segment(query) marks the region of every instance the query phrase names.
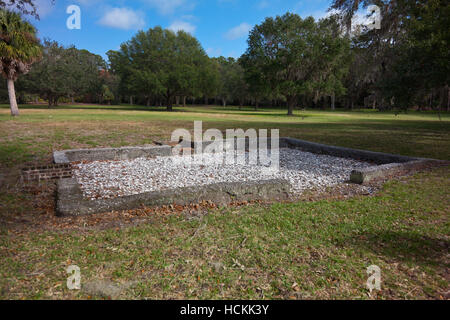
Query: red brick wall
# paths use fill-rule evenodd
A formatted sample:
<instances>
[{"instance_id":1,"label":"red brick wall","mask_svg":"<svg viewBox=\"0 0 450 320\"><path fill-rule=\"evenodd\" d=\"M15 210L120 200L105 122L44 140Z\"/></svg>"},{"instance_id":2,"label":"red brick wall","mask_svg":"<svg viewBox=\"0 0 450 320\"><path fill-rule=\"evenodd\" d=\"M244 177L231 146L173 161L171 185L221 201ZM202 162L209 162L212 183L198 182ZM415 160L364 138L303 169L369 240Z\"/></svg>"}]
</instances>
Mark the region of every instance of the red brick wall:
<instances>
[{"instance_id":1,"label":"red brick wall","mask_svg":"<svg viewBox=\"0 0 450 320\"><path fill-rule=\"evenodd\" d=\"M71 164L56 164L54 165L45 166L39 167L32 167L26 168L22 170L22 177L24 181L36 181L67 178L72 178L72 168Z\"/></svg>"}]
</instances>

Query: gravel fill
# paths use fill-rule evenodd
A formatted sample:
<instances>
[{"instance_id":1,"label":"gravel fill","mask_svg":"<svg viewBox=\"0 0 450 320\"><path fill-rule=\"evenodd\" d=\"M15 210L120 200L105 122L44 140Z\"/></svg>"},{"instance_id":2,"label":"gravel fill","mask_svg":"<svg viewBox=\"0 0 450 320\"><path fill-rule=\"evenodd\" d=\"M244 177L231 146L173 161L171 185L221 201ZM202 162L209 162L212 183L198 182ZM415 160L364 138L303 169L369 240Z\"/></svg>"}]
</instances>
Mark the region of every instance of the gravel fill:
<instances>
[{"instance_id":1,"label":"gravel fill","mask_svg":"<svg viewBox=\"0 0 450 320\"><path fill-rule=\"evenodd\" d=\"M193 156L159 157L152 159L142 158L123 161L98 161L74 165L74 174L83 192L84 196L92 200L101 198L105 199L176 188L213 184L221 182L235 182L256 181L272 179L284 179L290 182L293 194L299 194L308 189L315 189L322 190L328 187L347 181L352 170L373 166L369 163L354 160L310 153L292 149L280 149L280 170L275 172L268 170L267 166L260 164L256 165L244 164L236 164L228 165L223 163L224 154L205 154L201 156ZM189 163L190 159L203 160L198 163Z\"/></svg>"}]
</instances>

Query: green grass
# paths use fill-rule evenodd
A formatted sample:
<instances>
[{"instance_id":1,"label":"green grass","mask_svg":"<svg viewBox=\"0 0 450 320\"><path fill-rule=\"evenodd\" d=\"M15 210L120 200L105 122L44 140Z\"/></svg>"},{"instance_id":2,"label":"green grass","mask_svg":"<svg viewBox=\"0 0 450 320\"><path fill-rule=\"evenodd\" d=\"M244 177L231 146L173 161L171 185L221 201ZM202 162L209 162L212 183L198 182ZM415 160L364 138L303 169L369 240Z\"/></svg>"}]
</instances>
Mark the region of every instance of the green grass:
<instances>
[{"instance_id":1,"label":"green grass","mask_svg":"<svg viewBox=\"0 0 450 320\"><path fill-rule=\"evenodd\" d=\"M268 207L257 205L245 207L213 210L201 219L187 220L181 216L160 217L147 224L129 228L86 232L61 232L29 233L17 236L4 230L0 246L2 257L0 261L2 298L90 298L86 293L68 290L65 285L67 265L75 264L81 267L82 281L87 282L105 278L121 284L132 283L131 287L123 292L122 298L195 299L291 299L295 298L324 299L369 299L365 283L367 279L366 267L377 264L382 270L382 290L376 298L388 299L440 298L447 290L448 251L450 227L448 217L450 203L447 191L450 186L450 172L446 169L439 169L431 173L422 173L402 181L390 182L377 197L338 201L303 202L288 204L274 204ZM213 267L216 263L223 264L223 269Z\"/></svg>"},{"instance_id":2,"label":"green grass","mask_svg":"<svg viewBox=\"0 0 450 320\"><path fill-rule=\"evenodd\" d=\"M283 109L265 109L258 111L247 109L212 107L197 107L176 108L174 113L165 112L163 108L150 108L131 106L65 106L49 109L44 106L21 106L21 117L14 119L10 118L8 107L3 105L0 109L0 165L7 167L28 162L40 162L49 160L53 150L63 149L133 145L151 143L153 139L160 140L168 140L173 130L177 128L193 129L193 121L202 119L205 129L217 128L223 131L230 128L280 129L280 136L286 136L335 145L392 153L449 160L450 156L450 114L444 113L440 121L436 113L414 112L399 115L369 111L356 112L304 111L297 111L295 117L287 117Z\"/></svg>"},{"instance_id":3,"label":"green grass","mask_svg":"<svg viewBox=\"0 0 450 320\"><path fill-rule=\"evenodd\" d=\"M30 190L2 189L0 193L0 219L5 221L0 227L0 299L35 299L90 298L86 293L67 290L65 269L72 264L80 265L83 282L106 279L132 286L123 292L123 298L266 299L343 299L392 298L399 299L444 298L448 289L449 201L450 175L448 168L440 168L388 183L377 197L359 197L344 201L328 200L215 209L202 218L190 219L178 215L156 216L147 223L127 228L61 230L57 228L40 230L39 224L33 225L34 218L49 226L56 221L71 227L77 220L66 220L39 214L52 206L40 203L41 193ZM450 160L450 115L443 113L441 122L436 114L412 112L399 115L369 111L351 112L297 111L295 117L287 117L284 110L268 109L260 110L213 107L188 107L169 113L157 108L150 109L133 106L64 106L52 109L40 106L21 106L21 117L11 119L7 106L0 106L0 175L12 174L25 164L50 162L53 150L86 147L102 147L146 144L156 140L168 140L172 131L177 128L193 129L193 120L204 120L204 128L255 128L280 129L280 135L336 145L393 153ZM370 297L365 287L367 267L374 264L380 266L382 273L382 292ZM7 222L26 220L24 232L19 232Z\"/></svg>"}]
</instances>

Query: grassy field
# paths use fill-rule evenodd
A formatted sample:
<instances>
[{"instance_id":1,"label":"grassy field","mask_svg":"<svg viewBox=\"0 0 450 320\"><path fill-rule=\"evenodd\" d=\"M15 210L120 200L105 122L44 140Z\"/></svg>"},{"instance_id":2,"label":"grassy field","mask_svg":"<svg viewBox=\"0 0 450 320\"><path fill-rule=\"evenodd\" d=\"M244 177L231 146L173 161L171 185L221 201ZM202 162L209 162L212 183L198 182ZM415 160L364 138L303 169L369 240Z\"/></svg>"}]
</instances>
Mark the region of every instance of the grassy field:
<instances>
[{"instance_id":1,"label":"grassy field","mask_svg":"<svg viewBox=\"0 0 450 320\"><path fill-rule=\"evenodd\" d=\"M7 105L0 108L0 165L8 167L18 164L48 161L53 150L87 147L96 147L150 144L153 139L168 140L173 130L177 128L193 129L193 120L203 120L205 128L217 128L223 130L230 128L255 128L280 129L280 135L335 145L408 155L450 160L450 114L444 114L441 122L436 113L419 113L413 112L396 116L392 113L367 112L336 112L316 111L296 112L296 117L287 117L285 110L271 110L255 111L248 109L240 111L235 108L205 107L188 107L184 110L179 108L175 112L169 113L157 108L152 109L141 107L119 106L104 107L98 106L65 106L50 110L46 106L21 108L22 114L18 119L11 120Z\"/></svg>"},{"instance_id":2,"label":"grassy field","mask_svg":"<svg viewBox=\"0 0 450 320\"><path fill-rule=\"evenodd\" d=\"M119 289L121 298L254 299L449 299L449 252L450 172L447 166L425 171L389 182L374 196L357 196L350 199L329 198L291 203L244 205L226 208L209 208L206 215L189 215L165 208L154 210L147 209L99 215L87 218L54 218L52 185L25 187L7 180L0 191L0 299L21 299L99 298L86 291L71 291L66 288L66 267L72 264L80 265L83 284L105 279L114 282ZM277 128L281 135L330 144L393 153L450 160L450 115L445 113L440 121L436 113L411 113L398 115L368 111L358 112L298 111L295 117L287 117L284 110L260 110L212 107L189 107L168 113L161 110L138 107L63 106L55 109L27 106L21 108L21 117L12 120L6 105L0 108L0 175L13 177L25 164L50 162L52 150L86 147L134 145L148 144L155 140L168 140L173 128L193 128L193 120L204 120L204 128ZM366 267L377 264L382 270L382 291L370 294L365 285L367 278ZM102 221L115 222L104 225Z\"/></svg>"}]
</instances>

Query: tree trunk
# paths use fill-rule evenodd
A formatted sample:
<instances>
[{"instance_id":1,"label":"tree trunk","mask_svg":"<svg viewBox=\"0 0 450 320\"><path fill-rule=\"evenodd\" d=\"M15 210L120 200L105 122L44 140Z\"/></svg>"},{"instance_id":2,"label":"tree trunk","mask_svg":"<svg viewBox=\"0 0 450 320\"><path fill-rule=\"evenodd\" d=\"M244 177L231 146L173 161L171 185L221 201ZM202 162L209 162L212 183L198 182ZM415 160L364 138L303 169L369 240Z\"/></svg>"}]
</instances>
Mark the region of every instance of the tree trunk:
<instances>
[{"instance_id":1,"label":"tree trunk","mask_svg":"<svg viewBox=\"0 0 450 320\"><path fill-rule=\"evenodd\" d=\"M346 36L349 40L351 37L352 22L350 18L346 23Z\"/></svg>"},{"instance_id":2,"label":"tree trunk","mask_svg":"<svg viewBox=\"0 0 450 320\"><path fill-rule=\"evenodd\" d=\"M207 105L208 105L208 101L209 103L208 98L206 95L204 98L204 104Z\"/></svg>"},{"instance_id":3,"label":"tree trunk","mask_svg":"<svg viewBox=\"0 0 450 320\"><path fill-rule=\"evenodd\" d=\"M57 104L58 98L53 96L50 96L48 99L49 108L56 106L57 106Z\"/></svg>"},{"instance_id":4,"label":"tree trunk","mask_svg":"<svg viewBox=\"0 0 450 320\"><path fill-rule=\"evenodd\" d=\"M172 97L171 96L167 96L167 100L166 103L167 107L167 111L173 111L172 99L171 99Z\"/></svg>"},{"instance_id":5,"label":"tree trunk","mask_svg":"<svg viewBox=\"0 0 450 320\"><path fill-rule=\"evenodd\" d=\"M429 103L429 107L432 111L433 96L433 92L431 92L430 97Z\"/></svg>"},{"instance_id":6,"label":"tree trunk","mask_svg":"<svg viewBox=\"0 0 450 320\"><path fill-rule=\"evenodd\" d=\"M186 96L183 96L183 106L185 109L186 105Z\"/></svg>"},{"instance_id":7,"label":"tree trunk","mask_svg":"<svg viewBox=\"0 0 450 320\"><path fill-rule=\"evenodd\" d=\"M334 92L331 96L331 108L334 112L335 108L335 96Z\"/></svg>"},{"instance_id":8,"label":"tree trunk","mask_svg":"<svg viewBox=\"0 0 450 320\"><path fill-rule=\"evenodd\" d=\"M314 94L314 101L313 99L315 106L317 106L319 99L319 92L316 90Z\"/></svg>"},{"instance_id":9,"label":"tree trunk","mask_svg":"<svg viewBox=\"0 0 450 320\"><path fill-rule=\"evenodd\" d=\"M130 96L130 100L129 104L132 105L133 105L133 96Z\"/></svg>"},{"instance_id":10,"label":"tree trunk","mask_svg":"<svg viewBox=\"0 0 450 320\"><path fill-rule=\"evenodd\" d=\"M294 110L296 102L296 97L294 96L289 96L287 97L288 109L288 116L293 116L294 114Z\"/></svg>"},{"instance_id":11,"label":"tree trunk","mask_svg":"<svg viewBox=\"0 0 450 320\"><path fill-rule=\"evenodd\" d=\"M19 116L19 111L16 98L14 83L14 80L10 79L7 79L7 84L9 97L11 113L12 117Z\"/></svg>"},{"instance_id":12,"label":"tree trunk","mask_svg":"<svg viewBox=\"0 0 450 320\"><path fill-rule=\"evenodd\" d=\"M447 112L450 112L450 88L447 84L446 88L447 87L448 96L447 99Z\"/></svg>"},{"instance_id":13,"label":"tree trunk","mask_svg":"<svg viewBox=\"0 0 450 320\"><path fill-rule=\"evenodd\" d=\"M177 96L176 96L175 100L176 99L175 105L178 107L179 105L179 101L180 99L179 98L181 97Z\"/></svg>"},{"instance_id":14,"label":"tree trunk","mask_svg":"<svg viewBox=\"0 0 450 320\"><path fill-rule=\"evenodd\" d=\"M226 107L226 99L224 98L222 98L222 101L223 107Z\"/></svg>"},{"instance_id":15,"label":"tree trunk","mask_svg":"<svg viewBox=\"0 0 450 320\"><path fill-rule=\"evenodd\" d=\"M306 95L302 95L301 104L302 102L301 108L305 110L306 110L307 106L307 100Z\"/></svg>"},{"instance_id":16,"label":"tree trunk","mask_svg":"<svg viewBox=\"0 0 450 320\"><path fill-rule=\"evenodd\" d=\"M442 110L442 107L445 101L446 88L444 87L445 88L441 88L439 94L439 109Z\"/></svg>"},{"instance_id":17,"label":"tree trunk","mask_svg":"<svg viewBox=\"0 0 450 320\"><path fill-rule=\"evenodd\" d=\"M254 110L257 111L259 107L259 101L257 100L255 100L255 106Z\"/></svg>"}]
</instances>

